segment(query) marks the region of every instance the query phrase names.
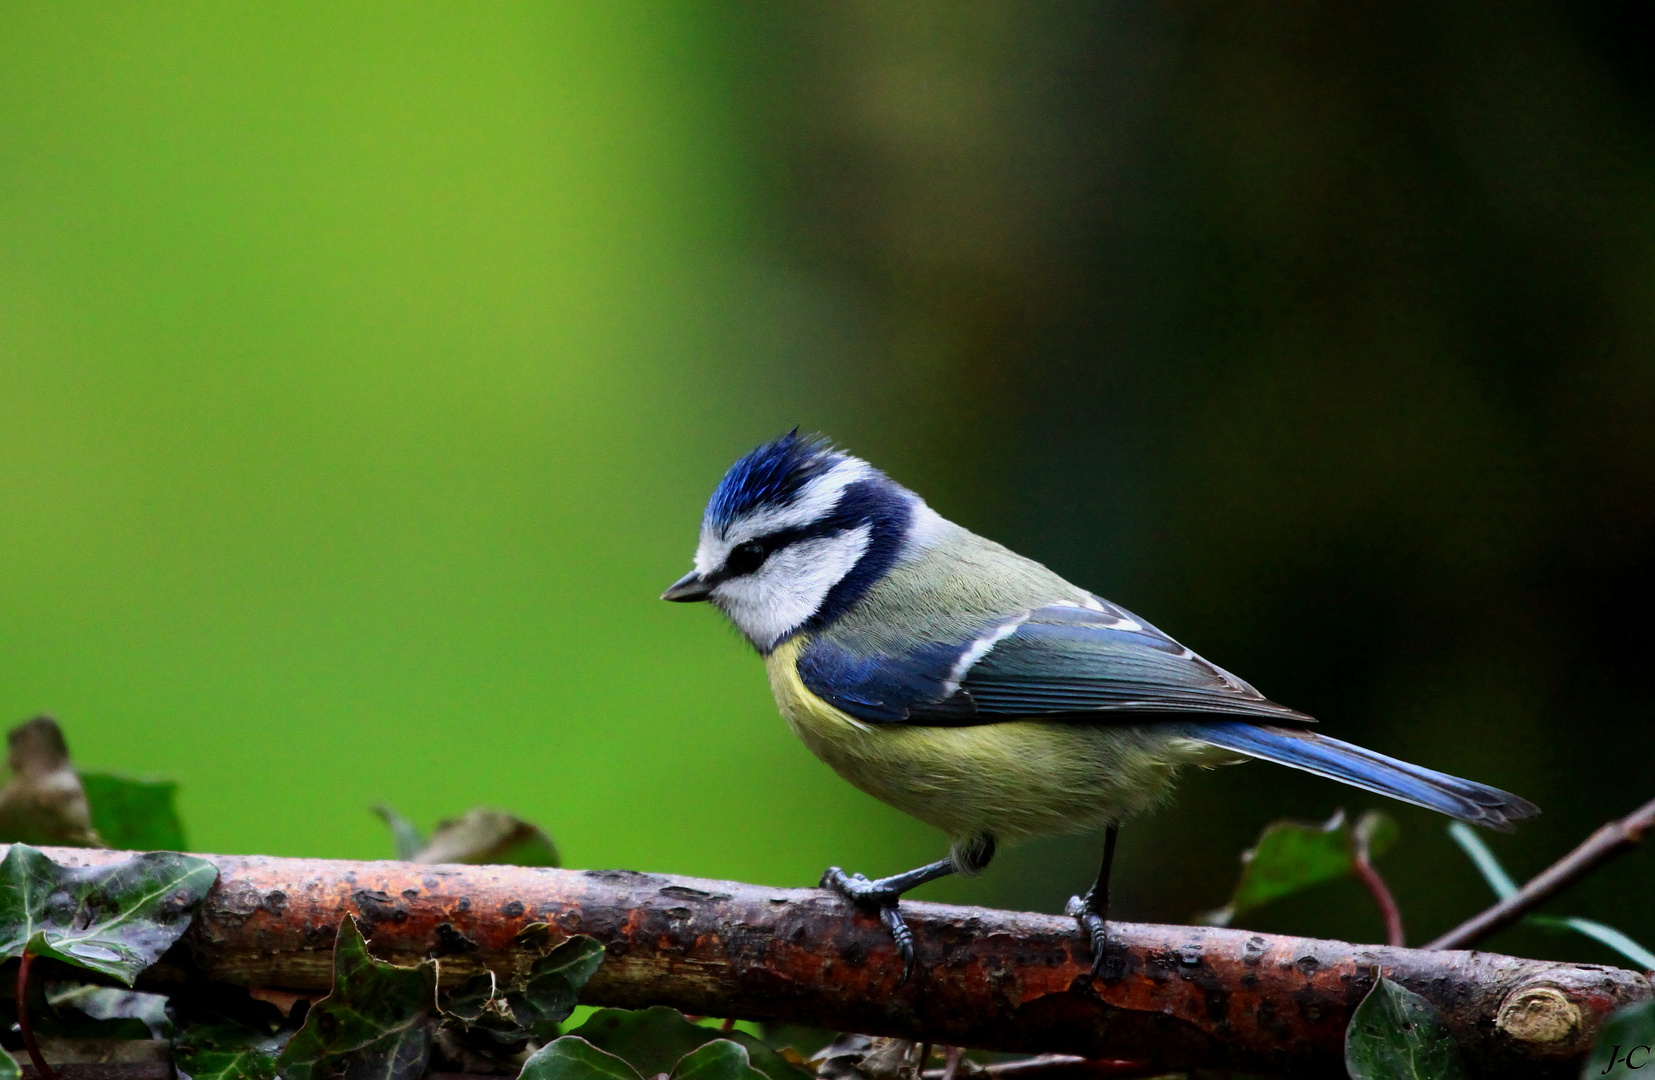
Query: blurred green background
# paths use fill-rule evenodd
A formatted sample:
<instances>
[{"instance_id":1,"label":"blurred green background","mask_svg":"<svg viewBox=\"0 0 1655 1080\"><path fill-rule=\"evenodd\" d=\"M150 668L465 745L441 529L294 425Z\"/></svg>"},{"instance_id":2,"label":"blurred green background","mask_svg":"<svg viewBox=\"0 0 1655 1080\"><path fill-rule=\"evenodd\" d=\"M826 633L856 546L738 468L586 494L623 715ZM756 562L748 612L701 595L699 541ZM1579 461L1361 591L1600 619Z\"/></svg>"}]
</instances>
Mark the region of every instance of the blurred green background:
<instances>
[{"instance_id":1,"label":"blurred green background","mask_svg":"<svg viewBox=\"0 0 1655 1080\"><path fill-rule=\"evenodd\" d=\"M701 504L734 456L795 423L827 432L925 494L938 509L1128 606L1341 736L1529 795L1548 813L1495 847L1521 877L1654 792L1655 407L1655 16L1647 3L1078 4L855 4L0 5L0 718L56 714L81 765L179 778L192 843L201 850L382 858L391 842L365 806L388 800L424 826L479 802L525 815L553 833L568 862L806 884L830 862L882 874L937 857L940 839L842 784L794 742L774 712L759 662L712 611L661 605L656 594L687 567ZM1269 819L1378 804L1377 798L1256 765L1190 777L1175 807L1124 832L1118 908L1127 917L1179 922L1224 900L1241 850ZM1385 861L1417 942L1484 904L1485 890L1431 815L1396 806L1405 840ZM1096 837L1008 852L981 880L941 882L928 895L1053 910L1089 879ZM1554 909L1605 919L1654 945L1649 855L1621 861ZM1280 905L1256 926L1374 940L1380 925L1357 887L1337 885ZM1595 945L1509 933L1494 943L1511 951L1610 960Z\"/></svg>"}]
</instances>

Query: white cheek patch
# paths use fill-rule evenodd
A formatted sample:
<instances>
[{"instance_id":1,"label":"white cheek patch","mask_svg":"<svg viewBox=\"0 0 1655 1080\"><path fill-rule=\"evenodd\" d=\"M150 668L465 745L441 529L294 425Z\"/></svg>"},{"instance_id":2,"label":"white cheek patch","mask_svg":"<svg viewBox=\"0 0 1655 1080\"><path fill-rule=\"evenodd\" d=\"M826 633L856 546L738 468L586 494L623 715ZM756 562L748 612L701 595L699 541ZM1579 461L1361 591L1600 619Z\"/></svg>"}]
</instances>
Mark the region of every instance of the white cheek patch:
<instances>
[{"instance_id":1,"label":"white cheek patch","mask_svg":"<svg viewBox=\"0 0 1655 1080\"><path fill-rule=\"evenodd\" d=\"M801 540L771 554L757 572L728 580L715 587L711 598L760 649L769 649L816 613L832 588L845 578L868 550L872 528L866 524L835 536Z\"/></svg>"},{"instance_id":2,"label":"white cheek patch","mask_svg":"<svg viewBox=\"0 0 1655 1080\"><path fill-rule=\"evenodd\" d=\"M872 474L873 468L860 459L847 457L826 472L805 484L790 503L784 506L767 508L731 523L722 535L704 524L695 560L696 572L706 575L720 568L733 548L754 538L789 529L801 528L821 521L832 513L846 488Z\"/></svg>"}]
</instances>

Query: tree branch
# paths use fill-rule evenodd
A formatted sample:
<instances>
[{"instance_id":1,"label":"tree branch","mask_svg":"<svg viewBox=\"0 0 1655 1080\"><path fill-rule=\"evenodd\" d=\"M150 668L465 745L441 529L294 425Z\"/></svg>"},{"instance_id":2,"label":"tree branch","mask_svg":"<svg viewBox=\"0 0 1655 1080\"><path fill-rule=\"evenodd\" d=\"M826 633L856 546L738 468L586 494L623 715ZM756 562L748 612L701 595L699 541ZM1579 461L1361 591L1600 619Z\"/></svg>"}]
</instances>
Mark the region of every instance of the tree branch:
<instances>
[{"instance_id":1,"label":"tree branch","mask_svg":"<svg viewBox=\"0 0 1655 1080\"><path fill-rule=\"evenodd\" d=\"M1425 949L1462 949L1484 939L1516 922L1540 905L1604 863L1640 845L1646 833L1655 827L1655 799L1626 817L1603 825L1567 855L1528 882L1510 897L1494 905L1427 944Z\"/></svg>"},{"instance_id":2,"label":"tree branch","mask_svg":"<svg viewBox=\"0 0 1655 1080\"><path fill-rule=\"evenodd\" d=\"M1342 1076L1343 1033L1351 1012L1381 973L1434 1001L1479 1076L1569 1076L1610 1012L1652 994L1645 976L1617 969L1526 960L1483 953L1433 952L1260 934L1224 928L1112 923L1104 979L1092 985L1087 943L1066 918L913 902L903 904L919 953L918 977L900 990L901 961L880 921L822 890L778 888L641 873L213 856L221 875L189 933L148 976L152 985L201 978L250 987L314 993L329 988L335 927L346 916L358 917L379 957L405 963L436 956L446 983L490 967L499 973L521 970L566 934L590 934L606 945L609 957L581 994L585 1003L631 1007L662 1003L695 1014L788 1022L973 1047L1290 1074ZM86 865L124 858L124 853L60 848L47 852L60 863Z\"/></svg>"}]
</instances>

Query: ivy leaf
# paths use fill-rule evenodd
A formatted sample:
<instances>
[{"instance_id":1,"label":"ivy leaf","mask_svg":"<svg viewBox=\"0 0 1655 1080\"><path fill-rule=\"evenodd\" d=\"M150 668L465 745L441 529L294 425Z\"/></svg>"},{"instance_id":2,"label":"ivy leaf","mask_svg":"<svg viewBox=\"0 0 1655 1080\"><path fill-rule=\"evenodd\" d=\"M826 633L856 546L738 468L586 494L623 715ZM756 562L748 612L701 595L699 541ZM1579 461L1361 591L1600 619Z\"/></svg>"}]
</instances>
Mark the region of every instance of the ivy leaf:
<instances>
[{"instance_id":1,"label":"ivy leaf","mask_svg":"<svg viewBox=\"0 0 1655 1080\"><path fill-rule=\"evenodd\" d=\"M70 762L67 746L57 722L43 715L14 728L8 733L7 767L12 775L0 793L0 841L73 846L100 846L100 839L92 825L86 794Z\"/></svg>"},{"instance_id":2,"label":"ivy leaf","mask_svg":"<svg viewBox=\"0 0 1655 1080\"><path fill-rule=\"evenodd\" d=\"M175 1026L172 1042L174 1063L181 1076L198 1080L273 1080L277 1056L293 1032L282 1009L266 1001L253 998L245 989L207 984L191 984L175 988L167 1007Z\"/></svg>"},{"instance_id":3,"label":"ivy leaf","mask_svg":"<svg viewBox=\"0 0 1655 1080\"><path fill-rule=\"evenodd\" d=\"M98 985L47 983L45 998L51 1009L61 1015L70 1010L85 1016L91 1022L117 1022L132 1033L125 1038L166 1038L172 1027L166 1009L168 998L164 995L138 992Z\"/></svg>"},{"instance_id":4,"label":"ivy leaf","mask_svg":"<svg viewBox=\"0 0 1655 1080\"><path fill-rule=\"evenodd\" d=\"M469 1025L485 1024L491 1018L498 1022L506 1019L505 996L493 972L486 970L469 978L458 986L441 994L438 999L439 1007L446 1016Z\"/></svg>"},{"instance_id":5,"label":"ivy leaf","mask_svg":"<svg viewBox=\"0 0 1655 1080\"><path fill-rule=\"evenodd\" d=\"M533 964L522 990L507 993L508 1006L517 1023L536 1037L544 1038L556 1033L556 1026L572 1013L578 1001L579 991L601 965L605 956L604 946L592 937L582 935L569 938Z\"/></svg>"},{"instance_id":6,"label":"ivy leaf","mask_svg":"<svg viewBox=\"0 0 1655 1080\"><path fill-rule=\"evenodd\" d=\"M141 1019L130 1017L96 1018L72 1005L54 1006L46 995L30 993L29 1009L35 1030L39 1036L72 1041L96 1040L105 1041L150 1041L155 1037L152 1028Z\"/></svg>"},{"instance_id":7,"label":"ivy leaf","mask_svg":"<svg viewBox=\"0 0 1655 1080\"><path fill-rule=\"evenodd\" d=\"M663 1006L656 1006L642 1010L600 1009L571 1034L582 1037L595 1046L620 1056L645 1077L668 1072L688 1053L715 1039L725 1039L739 1043L748 1053L752 1067L770 1080L798 1080L809 1075L796 1068L762 1042L743 1032L723 1032L691 1023L679 1011Z\"/></svg>"},{"instance_id":8,"label":"ivy leaf","mask_svg":"<svg viewBox=\"0 0 1655 1080\"><path fill-rule=\"evenodd\" d=\"M170 781L139 780L108 773L82 772L78 776L90 806L91 822L106 847L127 850L158 851L183 851L186 845L183 827L176 808L177 783Z\"/></svg>"},{"instance_id":9,"label":"ivy leaf","mask_svg":"<svg viewBox=\"0 0 1655 1080\"><path fill-rule=\"evenodd\" d=\"M752 1067L747 1050L740 1044L727 1038L718 1038L706 1043L683 1057L675 1067L670 1080L766 1080L765 1075Z\"/></svg>"},{"instance_id":10,"label":"ivy leaf","mask_svg":"<svg viewBox=\"0 0 1655 1080\"><path fill-rule=\"evenodd\" d=\"M642 1080L639 1072L625 1059L607 1051L576 1035L568 1035L555 1040L540 1049L525 1062L518 1080ZM714 1036L680 1057L671 1071L669 1080L766 1080L765 1074L751 1067L748 1049L736 1040ZM651 1075L668 1076L664 1070Z\"/></svg>"},{"instance_id":11,"label":"ivy leaf","mask_svg":"<svg viewBox=\"0 0 1655 1080\"><path fill-rule=\"evenodd\" d=\"M345 917L338 930L334 953L333 991L310 1009L300 1030L292 1038L277 1059L277 1072L286 1080L415 1080L423 1073L431 1050L432 1027L426 1016L436 988L435 968L429 961L408 969L373 959L353 918Z\"/></svg>"},{"instance_id":12,"label":"ivy leaf","mask_svg":"<svg viewBox=\"0 0 1655 1080\"><path fill-rule=\"evenodd\" d=\"M0 1049L0 1080L20 1080L21 1070L16 1060L5 1050Z\"/></svg>"},{"instance_id":13,"label":"ivy leaf","mask_svg":"<svg viewBox=\"0 0 1655 1080\"><path fill-rule=\"evenodd\" d=\"M488 970L466 981L460 987L439 996L439 1008L446 1018L438 1035L438 1045L447 1057L465 1065L466 1071L487 1072L511 1068L531 1037L541 1044L561 1034L560 1024L574 1009L580 989L603 962L604 947L592 937L578 936L561 941L552 951L536 960L524 975L501 979ZM549 929L540 923L540 935L518 935L525 948L541 948Z\"/></svg>"},{"instance_id":14,"label":"ivy leaf","mask_svg":"<svg viewBox=\"0 0 1655 1080\"><path fill-rule=\"evenodd\" d=\"M115 977L130 986L139 973L155 962L188 928L197 905L217 880L217 868L207 860L170 852L143 853L109 866L65 868L28 845L13 844L0 864L0 960L19 957L26 951Z\"/></svg>"},{"instance_id":15,"label":"ivy leaf","mask_svg":"<svg viewBox=\"0 0 1655 1080\"><path fill-rule=\"evenodd\" d=\"M1582 1077L1591 1080L1629 1080L1646 1075L1643 1071L1651 1062L1651 1046L1655 1046L1655 1001L1647 1001L1618 1010L1605 1025L1582 1073Z\"/></svg>"},{"instance_id":16,"label":"ivy leaf","mask_svg":"<svg viewBox=\"0 0 1655 1080\"><path fill-rule=\"evenodd\" d=\"M1385 978L1381 977L1353 1014L1346 1031L1345 1064L1351 1080L1465 1080L1466 1074L1458 1046L1443 1024L1435 1007L1428 1000Z\"/></svg>"},{"instance_id":17,"label":"ivy leaf","mask_svg":"<svg viewBox=\"0 0 1655 1080\"><path fill-rule=\"evenodd\" d=\"M577 1003L579 991L602 963L605 955L603 944L588 936L576 935L561 942L550 953L534 962L525 978L504 982L486 970L439 998L441 1010L454 1019L497 1032L502 1041L518 1040L532 1036L544 1040L558 1034L557 1025L571 1014Z\"/></svg>"},{"instance_id":18,"label":"ivy leaf","mask_svg":"<svg viewBox=\"0 0 1655 1080\"><path fill-rule=\"evenodd\" d=\"M173 1046L174 1063L180 1076L192 1080L275 1080L277 1059L290 1033L280 1032L273 1034L259 1031L241 1024L225 1021L189 1025L175 1038Z\"/></svg>"},{"instance_id":19,"label":"ivy leaf","mask_svg":"<svg viewBox=\"0 0 1655 1080\"><path fill-rule=\"evenodd\" d=\"M1365 838L1371 858L1375 858L1395 842L1399 833L1392 818L1379 811L1368 811L1353 827L1346 823L1342 809L1321 825L1284 819L1267 825L1255 846L1242 854L1243 871L1228 905L1200 916L1209 925L1227 926L1238 916L1313 885L1354 873L1357 836Z\"/></svg>"},{"instance_id":20,"label":"ivy leaf","mask_svg":"<svg viewBox=\"0 0 1655 1080\"><path fill-rule=\"evenodd\" d=\"M537 1051L525 1062L519 1075L519 1080L642 1080L637 1071L623 1059L597 1047L581 1037L569 1035L554 1040Z\"/></svg>"}]
</instances>

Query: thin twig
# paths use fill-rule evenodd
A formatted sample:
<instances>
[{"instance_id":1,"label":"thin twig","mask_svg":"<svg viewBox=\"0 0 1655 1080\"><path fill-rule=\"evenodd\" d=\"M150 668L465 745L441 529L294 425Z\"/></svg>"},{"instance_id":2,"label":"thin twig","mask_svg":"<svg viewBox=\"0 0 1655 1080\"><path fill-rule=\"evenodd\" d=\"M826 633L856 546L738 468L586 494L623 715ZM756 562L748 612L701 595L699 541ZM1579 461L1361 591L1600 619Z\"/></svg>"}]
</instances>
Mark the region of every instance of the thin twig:
<instances>
[{"instance_id":1,"label":"thin twig","mask_svg":"<svg viewBox=\"0 0 1655 1080\"><path fill-rule=\"evenodd\" d=\"M995 1080L1020 1080L1025 1077L1038 1077L1044 1080L1061 1080L1066 1076L1076 1080L1129 1080L1133 1078L1165 1075L1168 1071L1166 1066L1148 1062L1095 1059L1063 1054L1044 1054L1033 1057L983 1066L982 1074ZM943 1069L924 1071L921 1080L946 1080L947 1066Z\"/></svg>"},{"instance_id":2,"label":"thin twig","mask_svg":"<svg viewBox=\"0 0 1655 1080\"><path fill-rule=\"evenodd\" d=\"M1405 933L1400 910L1386 883L1372 863L1368 836L1365 830L1357 829L1355 833L1354 863L1358 876L1372 896L1383 917L1388 945L1398 947L1405 946Z\"/></svg>"},{"instance_id":3,"label":"thin twig","mask_svg":"<svg viewBox=\"0 0 1655 1080\"><path fill-rule=\"evenodd\" d=\"M16 985L16 1000L17 1022L27 1054L42 1080L59 1080L41 1054L27 1006L29 986L34 955L25 948L21 955Z\"/></svg>"},{"instance_id":4,"label":"thin twig","mask_svg":"<svg viewBox=\"0 0 1655 1080\"><path fill-rule=\"evenodd\" d=\"M940 1080L956 1080L962 1055L961 1047L955 1046L948 1046L945 1050L945 1061Z\"/></svg>"},{"instance_id":5,"label":"thin twig","mask_svg":"<svg viewBox=\"0 0 1655 1080\"><path fill-rule=\"evenodd\" d=\"M1655 824L1655 800L1651 800L1628 816L1601 826L1571 852L1525 884L1514 894L1487 909L1424 946L1428 949L1463 949L1513 924L1531 911L1604 863L1638 846Z\"/></svg>"}]
</instances>

